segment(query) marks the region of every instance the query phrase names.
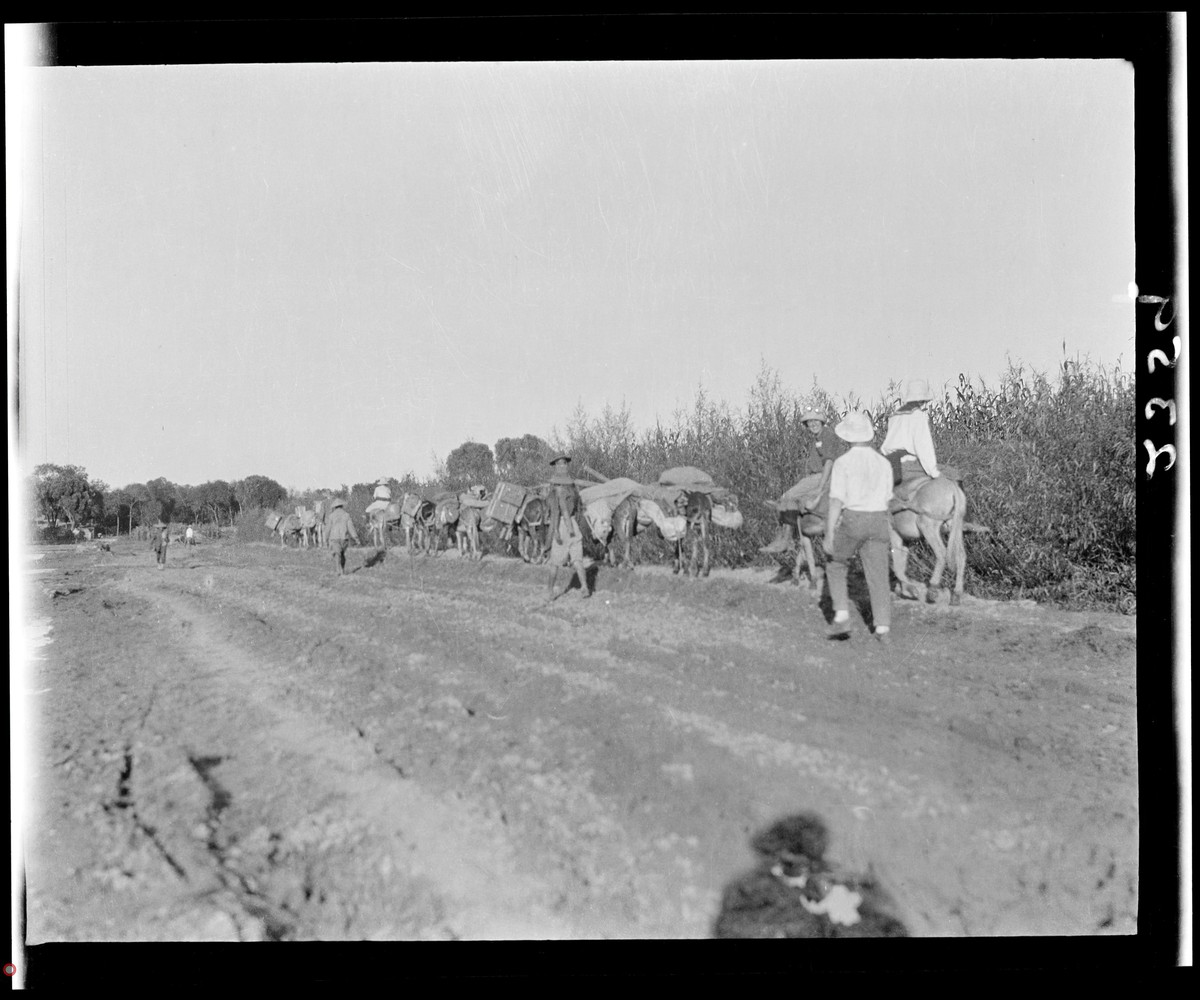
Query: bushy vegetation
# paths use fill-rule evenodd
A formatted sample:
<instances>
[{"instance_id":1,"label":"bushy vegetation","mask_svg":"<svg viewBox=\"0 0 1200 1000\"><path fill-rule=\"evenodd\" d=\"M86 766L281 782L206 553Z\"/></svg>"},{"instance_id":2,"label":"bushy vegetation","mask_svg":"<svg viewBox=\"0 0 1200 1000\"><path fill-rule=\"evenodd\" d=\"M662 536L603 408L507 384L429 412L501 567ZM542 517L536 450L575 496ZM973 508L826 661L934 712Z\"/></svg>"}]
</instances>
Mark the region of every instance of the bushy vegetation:
<instances>
[{"instance_id":1,"label":"bushy vegetation","mask_svg":"<svg viewBox=\"0 0 1200 1000\"><path fill-rule=\"evenodd\" d=\"M968 520L991 527L992 534L968 536L968 591L978 596L1036 599L1073 607L1135 608L1135 508L1134 387L1132 374L1067 361L1054 377L1011 366L994 388L962 377L956 389L929 406L939 462L959 468L969 503ZM763 501L774 500L797 481L812 438L799 419L809 406L828 413L832 420L857 407L870 413L880 433L900 400L900 386L893 385L875 404L832 397L815 384L803 394L786 390L777 375L765 367L751 388L746 406L738 411L699 392L691 409L674 413L671 423L637 433L626 409L607 408L597 419L578 409L554 443L573 454L577 473L586 464L603 474L654 483L662 469L682 464L699 466L738 494L746 525L738 531L715 530L714 555L718 565L741 566L764 561L756 550L774 536L777 515ZM911 567L927 575L933 563L916 553Z\"/></svg>"},{"instance_id":2,"label":"bushy vegetation","mask_svg":"<svg viewBox=\"0 0 1200 1000\"><path fill-rule=\"evenodd\" d=\"M1135 390L1132 374L1066 361L1055 377L1011 366L994 388L976 387L963 378L955 391L930 410L939 459L962 469L970 505L969 518L991 526L992 536L968 546L975 591L1047 600L1073 607L1117 607L1128 612L1135 608L1136 505Z\"/></svg>"}]
</instances>

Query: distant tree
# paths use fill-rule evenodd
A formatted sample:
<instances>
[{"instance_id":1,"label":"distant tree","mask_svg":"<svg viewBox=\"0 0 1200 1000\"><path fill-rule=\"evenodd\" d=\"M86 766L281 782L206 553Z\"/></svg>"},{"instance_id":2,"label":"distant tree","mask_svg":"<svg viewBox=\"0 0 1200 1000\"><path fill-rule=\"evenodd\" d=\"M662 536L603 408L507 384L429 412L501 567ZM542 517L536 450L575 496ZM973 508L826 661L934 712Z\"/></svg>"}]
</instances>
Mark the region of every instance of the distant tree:
<instances>
[{"instance_id":1,"label":"distant tree","mask_svg":"<svg viewBox=\"0 0 1200 1000\"><path fill-rule=\"evenodd\" d=\"M90 482L84 468L71 465L61 466L48 463L36 466L31 482L35 510L53 526L65 521L73 531L80 524L89 525L103 517L105 484Z\"/></svg>"},{"instance_id":2,"label":"distant tree","mask_svg":"<svg viewBox=\"0 0 1200 1000\"><path fill-rule=\"evenodd\" d=\"M119 536L122 518L128 519L130 506L129 497L123 488L108 489L104 495L104 514L103 525L106 531L111 531Z\"/></svg>"},{"instance_id":3,"label":"distant tree","mask_svg":"<svg viewBox=\"0 0 1200 1000\"><path fill-rule=\"evenodd\" d=\"M198 510L211 517L215 526L219 529L223 514L232 523L233 507L235 503L234 489L228 482L220 480L206 482L194 488L192 499Z\"/></svg>"},{"instance_id":4,"label":"distant tree","mask_svg":"<svg viewBox=\"0 0 1200 1000\"><path fill-rule=\"evenodd\" d=\"M144 484L133 483L127 485L122 492L128 497L130 521L129 527L131 532L134 524L141 525L149 522L149 508L153 501L150 491Z\"/></svg>"},{"instance_id":5,"label":"distant tree","mask_svg":"<svg viewBox=\"0 0 1200 1000\"><path fill-rule=\"evenodd\" d=\"M146 487L150 494L151 498L149 513L165 522L170 523L180 500L178 486L164 477L159 477L146 483Z\"/></svg>"},{"instance_id":6,"label":"distant tree","mask_svg":"<svg viewBox=\"0 0 1200 1000\"><path fill-rule=\"evenodd\" d=\"M495 459L497 474L500 479L524 483L532 483L545 479L548 474L547 464L552 447L540 437L528 433L519 438L503 438L496 442Z\"/></svg>"},{"instance_id":7,"label":"distant tree","mask_svg":"<svg viewBox=\"0 0 1200 1000\"><path fill-rule=\"evenodd\" d=\"M199 487L184 484L176 486L175 497L175 504L172 509L172 518L176 521L186 524L196 523L201 506L198 496Z\"/></svg>"},{"instance_id":8,"label":"distant tree","mask_svg":"<svg viewBox=\"0 0 1200 1000\"><path fill-rule=\"evenodd\" d=\"M446 460L446 479L448 488L455 490L462 490L479 483L491 489L495 484L496 478L495 465L491 448L485 444L474 442L465 442L449 454Z\"/></svg>"},{"instance_id":9,"label":"distant tree","mask_svg":"<svg viewBox=\"0 0 1200 1000\"><path fill-rule=\"evenodd\" d=\"M273 509L287 497L288 491L276 481L268 477L257 475L253 475L232 484L236 504L243 508L259 507L265 509Z\"/></svg>"}]
</instances>

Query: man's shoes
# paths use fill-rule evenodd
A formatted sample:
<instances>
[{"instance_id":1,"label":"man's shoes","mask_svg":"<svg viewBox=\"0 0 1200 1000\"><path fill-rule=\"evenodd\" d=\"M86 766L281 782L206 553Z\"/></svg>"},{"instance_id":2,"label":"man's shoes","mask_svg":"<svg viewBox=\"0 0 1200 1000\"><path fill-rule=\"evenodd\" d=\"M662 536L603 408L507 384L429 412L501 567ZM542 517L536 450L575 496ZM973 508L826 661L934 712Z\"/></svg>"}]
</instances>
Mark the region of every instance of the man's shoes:
<instances>
[{"instance_id":1,"label":"man's shoes","mask_svg":"<svg viewBox=\"0 0 1200 1000\"><path fill-rule=\"evenodd\" d=\"M873 634L878 644L887 647L891 647L893 643L892 637L889 630L889 632L877 632Z\"/></svg>"},{"instance_id":2,"label":"man's shoes","mask_svg":"<svg viewBox=\"0 0 1200 1000\"><path fill-rule=\"evenodd\" d=\"M830 626L827 634L827 638L832 641L846 641L850 639L850 627L849 620L845 622L833 622Z\"/></svg>"}]
</instances>

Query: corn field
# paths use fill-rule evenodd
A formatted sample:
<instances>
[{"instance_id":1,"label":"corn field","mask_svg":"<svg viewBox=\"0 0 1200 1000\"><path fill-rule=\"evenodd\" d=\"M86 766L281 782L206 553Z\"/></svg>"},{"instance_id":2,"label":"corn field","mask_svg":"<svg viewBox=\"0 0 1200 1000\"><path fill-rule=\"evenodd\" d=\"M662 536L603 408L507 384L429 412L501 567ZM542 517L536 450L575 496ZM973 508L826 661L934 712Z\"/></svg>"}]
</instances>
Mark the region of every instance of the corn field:
<instances>
[{"instance_id":1,"label":"corn field","mask_svg":"<svg viewBox=\"0 0 1200 1000\"><path fill-rule=\"evenodd\" d=\"M928 405L939 462L958 468L968 500L967 520L990 527L991 534L969 534L966 589L975 596L1010 599L1030 598L1073 609L1102 608L1131 613L1136 609L1134 383L1132 374L1067 360L1053 376L1011 365L994 387L961 375L956 387ZM627 410L608 407L596 418L578 409L553 442L573 455L576 470L586 464L604 474L653 483L664 468L695 464L738 494L746 525L738 531L715 530L714 563L734 567L765 563L757 549L773 538L777 516L763 501L775 500L798 480L812 438L799 419L811 407L828 413L833 421L854 408L870 413L880 442L887 417L900 403L900 386L893 384L876 403L830 396L815 383L805 392L789 391L771 369L762 369L741 410L711 399L701 390L690 409L677 411L670 422L637 433ZM911 564L914 572L927 576L933 561L918 545ZM647 539L641 546L643 558L665 557L665 545Z\"/></svg>"}]
</instances>

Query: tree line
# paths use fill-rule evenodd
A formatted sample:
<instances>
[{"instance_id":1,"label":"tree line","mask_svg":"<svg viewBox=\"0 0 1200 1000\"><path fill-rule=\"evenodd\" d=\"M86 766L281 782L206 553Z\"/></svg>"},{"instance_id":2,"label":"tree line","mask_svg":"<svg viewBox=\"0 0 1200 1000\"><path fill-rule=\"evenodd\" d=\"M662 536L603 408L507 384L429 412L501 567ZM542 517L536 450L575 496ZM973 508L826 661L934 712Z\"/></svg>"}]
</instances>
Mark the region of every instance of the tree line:
<instances>
[{"instance_id":1,"label":"tree line","mask_svg":"<svg viewBox=\"0 0 1200 1000\"><path fill-rule=\"evenodd\" d=\"M288 497L288 490L269 476L254 475L236 481L213 480L197 485L177 484L163 477L115 488L98 479L91 478L82 466L46 463L36 466L28 484L32 510L40 524L52 529L64 526L73 530L83 527L96 528L112 535L131 532L136 528L157 522L211 525L215 530L231 525L240 509L252 507L272 507Z\"/></svg>"},{"instance_id":2,"label":"tree line","mask_svg":"<svg viewBox=\"0 0 1200 1000\"><path fill-rule=\"evenodd\" d=\"M127 534L160 520L167 523L208 525L217 532L236 523L241 512L313 507L316 501L337 497L346 501L350 512L362 515L374 496L375 482L301 491L289 489L267 475L252 475L240 480L211 480L197 485L177 484L164 477L114 488L99 479L90 478L83 466L46 463L36 466L27 484L32 509L40 525L49 528L96 528L109 535ZM439 461L432 478L420 480L411 473L388 480L395 497L407 492L429 493L439 490L459 492L478 484L492 490L498 481L539 482L546 479L550 445L534 434L497 440L494 450L486 444L468 441L451 451L443 463Z\"/></svg>"}]
</instances>

